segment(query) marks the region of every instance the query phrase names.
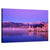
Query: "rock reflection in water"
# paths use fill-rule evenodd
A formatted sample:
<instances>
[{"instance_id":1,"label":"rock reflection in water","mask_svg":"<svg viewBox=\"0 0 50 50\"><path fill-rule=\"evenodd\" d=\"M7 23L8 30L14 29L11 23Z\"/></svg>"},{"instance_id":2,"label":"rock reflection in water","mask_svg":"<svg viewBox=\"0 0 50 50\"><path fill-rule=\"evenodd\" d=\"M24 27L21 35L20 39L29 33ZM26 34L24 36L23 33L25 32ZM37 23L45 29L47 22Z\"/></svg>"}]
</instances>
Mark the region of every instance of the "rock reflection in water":
<instances>
[{"instance_id":1,"label":"rock reflection in water","mask_svg":"<svg viewBox=\"0 0 50 50\"><path fill-rule=\"evenodd\" d=\"M28 36L29 34L29 36L33 36L33 32L29 32Z\"/></svg>"},{"instance_id":2,"label":"rock reflection in water","mask_svg":"<svg viewBox=\"0 0 50 50\"><path fill-rule=\"evenodd\" d=\"M48 40L48 32L29 32L28 35L31 36L43 37L47 38Z\"/></svg>"},{"instance_id":3,"label":"rock reflection in water","mask_svg":"<svg viewBox=\"0 0 50 50\"><path fill-rule=\"evenodd\" d=\"M48 39L48 32L30 32L27 30L3 30L2 36L3 34L2 38L2 42L17 42L30 41L47 41ZM9 39L9 40L8 41L8 39Z\"/></svg>"}]
</instances>

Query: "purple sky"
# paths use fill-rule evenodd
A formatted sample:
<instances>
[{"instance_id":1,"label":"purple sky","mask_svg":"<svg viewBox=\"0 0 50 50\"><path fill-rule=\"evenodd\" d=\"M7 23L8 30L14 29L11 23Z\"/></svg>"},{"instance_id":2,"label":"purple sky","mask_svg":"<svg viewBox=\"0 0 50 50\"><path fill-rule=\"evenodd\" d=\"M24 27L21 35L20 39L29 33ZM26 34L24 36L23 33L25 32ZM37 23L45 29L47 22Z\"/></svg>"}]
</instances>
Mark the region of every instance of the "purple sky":
<instances>
[{"instance_id":1,"label":"purple sky","mask_svg":"<svg viewBox=\"0 0 50 50\"><path fill-rule=\"evenodd\" d=\"M3 9L3 16L2 14L3 18L3 21L7 21L16 22L22 23L33 22L40 21L47 22L48 20L48 10L35 10L23 9Z\"/></svg>"}]
</instances>

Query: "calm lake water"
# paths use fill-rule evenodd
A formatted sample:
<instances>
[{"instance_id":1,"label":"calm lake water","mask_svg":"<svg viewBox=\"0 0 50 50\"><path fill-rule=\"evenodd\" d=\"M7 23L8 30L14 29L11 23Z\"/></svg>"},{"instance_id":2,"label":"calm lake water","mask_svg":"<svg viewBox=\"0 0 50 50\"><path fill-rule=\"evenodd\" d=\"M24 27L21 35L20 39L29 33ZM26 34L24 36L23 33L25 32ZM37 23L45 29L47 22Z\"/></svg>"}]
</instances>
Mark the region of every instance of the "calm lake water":
<instances>
[{"instance_id":1,"label":"calm lake water","mask_svg":"<svg viewBox=\"0 0 50 50\"><path fill-rule=\"evenodd\" d=\"M34 41L48 41L47 35L48 37L48 32L29 32L29 30L27 29L3 29L2 34L2 41L3 43L8 42L21 42Z\"/></svg>"}]
</instances>

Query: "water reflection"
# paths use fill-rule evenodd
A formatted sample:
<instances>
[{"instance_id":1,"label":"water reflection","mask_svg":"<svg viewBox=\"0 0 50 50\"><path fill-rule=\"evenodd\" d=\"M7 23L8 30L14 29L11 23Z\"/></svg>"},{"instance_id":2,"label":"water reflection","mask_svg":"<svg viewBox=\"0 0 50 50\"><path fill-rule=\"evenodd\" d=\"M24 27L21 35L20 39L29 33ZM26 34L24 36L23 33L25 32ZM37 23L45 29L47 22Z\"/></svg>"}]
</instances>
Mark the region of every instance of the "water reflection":
<instances>
[{"instance_id":1,"label":"water reflection","mask_svg":"<svg viewBox=\"0 0 50 50\"><path fill-rule=\"evenodd\" d=\"M3 36L12 36L16 35L16 36L20 35L21 37L21 35L32 36L39 36L39 37L48 35L48 32L30 32L27 30L28 31L24 30L19 30L21 31L17 30L12 30L14 31L10 30L3 30Z\"/></svg>"},{"instance_id":2,"label":"water reflection","mask_svg":"<svg viewBox=\"0 0 50 50\"><path fill-rule=\"evenodd\" d=\"M8 41L13 41L11 40L16 41L31 41L29 40L34 41L38 40L36 41L40 40L38 41L43 40L48 40L48 32L30 32L27 30L3 30L3 34L2 32L3 36L3 41L6 41L4 40ZM8 39L9 39L10 40L8 40Z\"/></svg>"},{"instance_id":3,"label":"water reflection","mask_svg":"<svg viewBox=\"0 0 50 50\"><path fill-rule=\"evenodd\" d=\"M28 36L32 36L43 37L48 39L48 32L30 32L29 31Z\"/></svg>"},{"instance_id":4,"label":"water reflection","mask_svg":"<svg viewBox=\"0 0 50 50\"><path fill-rule=\"evenodd\" d=\"M33 36L33 32L29 32L28 36L29 34L29 36Z\"/></svg>"}]
</instances>

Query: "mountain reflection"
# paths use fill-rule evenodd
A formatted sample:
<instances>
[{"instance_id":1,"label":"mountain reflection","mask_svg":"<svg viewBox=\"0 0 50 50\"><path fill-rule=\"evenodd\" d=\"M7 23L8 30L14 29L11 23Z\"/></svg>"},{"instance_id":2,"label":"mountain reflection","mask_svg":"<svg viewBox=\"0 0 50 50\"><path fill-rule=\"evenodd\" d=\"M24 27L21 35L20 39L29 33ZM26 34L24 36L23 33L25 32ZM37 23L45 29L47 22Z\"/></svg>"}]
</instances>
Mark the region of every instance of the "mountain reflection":
<instances>
[{"instance_id":1,"label":"mountain reflection","mask_svg":"<svg viewBox=\"0 0 50 50\"><path fill-rule=\"evenodd\" d=\"M21 30L23 29L17 30L12 30L14 29L10 30L12 29L8 30L3 30L3 37L2 35L3 42L11 42L15 41L13 42L17 41L16 42L29 41L44 41L48 40L48 32L30 32L28 31L30 30L26 29ZM9 40L8 41L8 39L9 39Z\"/></svg>"}]
</instances>

